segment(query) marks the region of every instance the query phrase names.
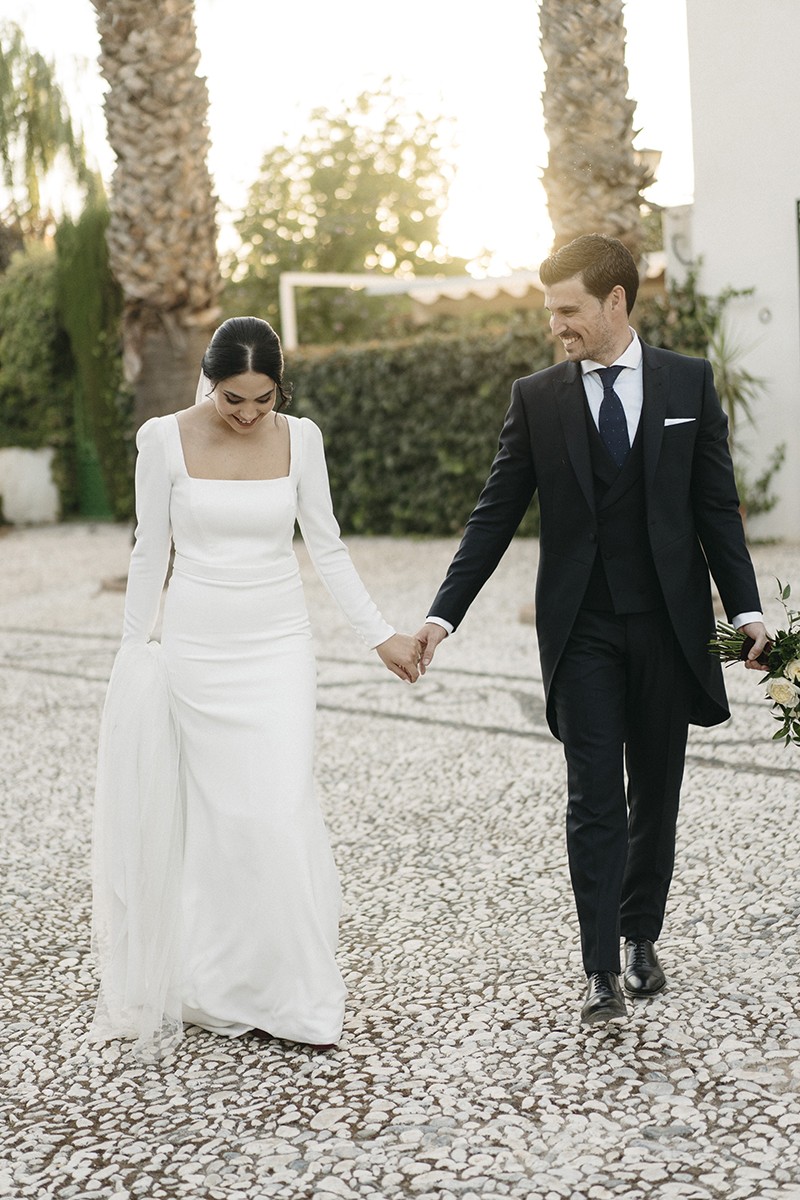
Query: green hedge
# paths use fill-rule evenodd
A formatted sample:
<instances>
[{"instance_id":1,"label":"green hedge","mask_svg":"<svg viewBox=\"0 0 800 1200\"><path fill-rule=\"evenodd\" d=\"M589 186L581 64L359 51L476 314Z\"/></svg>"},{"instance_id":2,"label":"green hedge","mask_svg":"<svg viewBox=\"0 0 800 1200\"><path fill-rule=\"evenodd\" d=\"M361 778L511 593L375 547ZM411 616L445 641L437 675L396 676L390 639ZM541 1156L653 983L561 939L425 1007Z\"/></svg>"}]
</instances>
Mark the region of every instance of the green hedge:
<instances>
[{"instance_id":1,"label":"green hedge","mask_svg":"<svg viewBox=\"0 0 800 1200\"><path fill-rule=\"evenodd\" d=\"M294 386L294 414L313 418L323 429L336 514L344 531L362 534L443 536L460 532L475 503L494 456L513 380L552 363L552 348L542 321L528 317L527 322L495 332L484 330L465 335L421 335L403 342L298 351L288 357L286 374ZM534 505L520 530L531 535L539 528Z\"/></svg>"},{"instance_id":2,"label":"green hedge","mask_svg":"<svg viewBox=\"0 0 800 1200\"><path fill-rule=\"evenodd\" d=\"M107 212L103 204L89 205L76 223L66 219L56 232L56 250L35 243L14 256L8 270L0 276L0 445L30 448L55 447L54 476L60 492L62 515L112 516L125 520L133 513L133 448L131 400L123 387L119 332L121 294L109 271L105 241Z\"/></svg>"},{"instance_id":3,"label":"green hedge","mask_svg":"<svg viewBox=\"0 0 800 1200\"><path fill-rule=\"evenodd\" d=\"M73 418L74 406L73 364L67 336L59 321L56 281L56 260L54 250L35 245L26 252L16 254L7 270L0 278L0 445L37 449L50 446L55 448L54 475L61 494L63 513L74 512L77 505Z\"/></svg>"}]
</instances>

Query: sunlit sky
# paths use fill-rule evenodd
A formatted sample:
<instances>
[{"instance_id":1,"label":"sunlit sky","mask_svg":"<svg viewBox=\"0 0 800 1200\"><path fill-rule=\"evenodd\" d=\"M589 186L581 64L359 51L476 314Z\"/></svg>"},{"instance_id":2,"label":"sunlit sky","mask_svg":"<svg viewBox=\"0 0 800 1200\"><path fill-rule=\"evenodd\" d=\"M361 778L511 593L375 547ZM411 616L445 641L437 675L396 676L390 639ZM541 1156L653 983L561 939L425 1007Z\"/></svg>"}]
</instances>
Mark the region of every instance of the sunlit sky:
<instances>
[{"instance_id":1,"label":"sunlit sky","mask_svg":"<svg viewBox=\"0 0 800 1200\"><path fill-rule=\"evenodd\" d=\"M195 0L198 40L210 92L211 168L221 202L223 227L243 200L267 150L300 137L310 110L321 106L338 112L344 102L390 78L396 91L427 116L442 114L453 120L456 176L441 227L442 240L451 252L469 258L486 247L495 253L493 268L536 266L549 247L551 234L540 176L548 154L541 106L544 66L539 50L537 0L493 0L492 4L445 0L405 0L402 5L384 7L373 0L285 0L280 4L259 0ZM658 181L649 195L664 206L690 202L693 185L685 0L626 0L625 12L630 93L637 101L638 146L662 150ZM91 0L2 0L0 15L21 25L29 45L54 59L74 116L84 129L89 149L108 181L113 170L113 156L105 143L102 109L103 82L95 65L98 42Z\"/></svg>"}]
</instances>

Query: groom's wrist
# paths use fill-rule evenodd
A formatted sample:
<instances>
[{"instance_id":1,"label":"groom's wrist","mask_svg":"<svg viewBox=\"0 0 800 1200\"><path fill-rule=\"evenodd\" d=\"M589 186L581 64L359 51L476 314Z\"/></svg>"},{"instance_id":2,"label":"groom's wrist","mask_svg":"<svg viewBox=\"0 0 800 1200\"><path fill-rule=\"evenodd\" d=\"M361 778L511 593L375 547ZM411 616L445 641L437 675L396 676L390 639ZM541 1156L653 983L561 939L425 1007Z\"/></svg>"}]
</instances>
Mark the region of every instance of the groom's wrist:
<instances>
[{"instance_id":1,"label":"groom's wrist","mask_svg":"<svg viewBox=\"0 0 800 1200\"><path fill-rule=\"evenodd\" d=\"M739 629L745 625L755 622L763 622L763 613L759 611L754 611L750 612L744 612L737 615L732 619L731 623L735 629Z\"/></svg>"},{"instance_id":2,"label":"groom's wrist","mask_svg":"<svg viewBox=\"0 0 800 1200\"><path fill-rule=\"evenodd\" d=\"M452 634L454 631L454 627L451 623L444 619L433 615L428 615L426 618L426 623L436 624L444 629L448 635Z\"/></svg>"}]
</instances>

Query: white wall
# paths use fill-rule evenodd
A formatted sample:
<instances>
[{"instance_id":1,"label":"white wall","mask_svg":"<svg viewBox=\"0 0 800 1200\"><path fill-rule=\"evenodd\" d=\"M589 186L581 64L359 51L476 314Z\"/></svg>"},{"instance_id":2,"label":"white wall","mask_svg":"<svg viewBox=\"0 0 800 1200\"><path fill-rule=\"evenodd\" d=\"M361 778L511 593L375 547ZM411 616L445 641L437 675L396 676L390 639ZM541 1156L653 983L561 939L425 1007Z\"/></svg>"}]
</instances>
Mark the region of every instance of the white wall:
<instances>
[{"instance_id":1,"label":"white wall","mask_svg":"<svg viewBox=\"0 0 800 1200\"><path fill-rule=\"evenodd\" d=\"M756 410L757 428L747 434L755 438L753 467L757 467L779 441L787 443L787 460L776 482L780 506L752 524L752 533L800 542L800 264L796 207L800 194L800 69L800 0L687 0L695 175L695 196L691 233L694 255L702 257L701 288L714 295L726 286L756 288L753 297L732 302L730 325L740 343L748 349L746 367L768 381L766 391Z\"/></svg>"},{"instance_id":2,"label":"white wall","mask_svg":"<svg viewBox=\"0 0 800 1200\"><path fill-rule=\"evenodd\" d=\"M52 448L30 449L8 447L0 449L0 498L4 519L11 524L35 524L56 522L59 518L60 506L59 493L52 476L52 464L55 452Z\"/></svg>"}]
</instances>

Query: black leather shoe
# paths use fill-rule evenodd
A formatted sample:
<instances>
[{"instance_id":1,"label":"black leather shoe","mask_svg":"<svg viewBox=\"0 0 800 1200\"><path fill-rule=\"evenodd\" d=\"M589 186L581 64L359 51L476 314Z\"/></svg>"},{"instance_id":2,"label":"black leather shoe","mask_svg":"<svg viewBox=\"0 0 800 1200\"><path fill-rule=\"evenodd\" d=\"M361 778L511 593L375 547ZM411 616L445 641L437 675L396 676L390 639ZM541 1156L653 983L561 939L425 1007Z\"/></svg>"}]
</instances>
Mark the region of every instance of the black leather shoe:
<instances>
[{"instance_id":1,"label":"black leather shoe","mask_svg":"<svg viewBox=\"0 0 800 1200\"><path fill-rule=\"evenodd\" d=\"M659 961L652 941L640 939L634 940L625 940L625 966L623 978L624 987L627 994L633 996L647 996L655 994L663 989L666 983L666 977Z\"/></svg>"},{"instance_id":2,"label":"black leather shoe","mask_svg":"<svg viewBox=\"0 0 800 1200\"><path fill-rule=\"evenodd\" d=\"M581 1012L581 1023L590 1025L605 1023L611 1020L627 1017L627 1010L617 974L610 972L595 972L589 976L586 997Z\"/></svg>"}]
</instances>

